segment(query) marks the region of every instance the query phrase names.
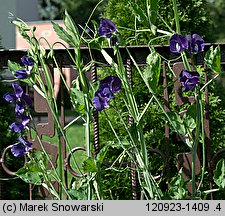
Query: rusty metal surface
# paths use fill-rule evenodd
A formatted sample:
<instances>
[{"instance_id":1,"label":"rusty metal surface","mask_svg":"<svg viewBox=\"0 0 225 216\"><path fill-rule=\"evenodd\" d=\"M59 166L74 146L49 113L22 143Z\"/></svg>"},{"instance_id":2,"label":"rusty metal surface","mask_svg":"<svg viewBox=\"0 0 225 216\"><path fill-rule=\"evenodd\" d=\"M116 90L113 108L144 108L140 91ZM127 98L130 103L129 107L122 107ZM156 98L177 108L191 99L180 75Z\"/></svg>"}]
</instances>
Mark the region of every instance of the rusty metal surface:
<instances>
[{"instance_id":1,"label":"rusty metal surface","mask_svg":"<svg viewBox=\"0 0 225 216\"><path fill-rule=\"evenodd\" d=\"M126 64L126 61L129 56L126 50L127 48L137 63L138 64L146 64L146 59L150 51L148 46L129 46L126 48L121 46L120 49L124 64ZM26 54L26 50L15 50L0 50L0 67L7 68L8 60L14 61L21 64L21 57ZM84 64L89 63L93 58L97 62L106 64L104 58L99 50L92 50L92 54L90 57L90 51L88 47L81 47L81 55L83 59ZM74 65L68 53L65 49L55 49L54 52L57 62L60 62L64 67L67 66ZM167 59L173 59L179 56L171 53L168 45L156 45L154 47L156 51L162 55ZM205 43L205 53L211 45L215 46L220 45L221 55L221 61L225 63L225 43ZM199 65L203 62L203 53L199 53L201 54L196 55L196 60ZM106 47L105 49L113 58L113 48ZM54 61L49 58L48 63L54 65ZM68 49L73 53L73 48ZM46 49L46 53L50 52Z\"/></svg>"},{"instance_id":2,"label":"rusty metal surface","mask_svg":"<svg viewBox=\"0 0 225 216\"><path fill-rule=\"evenodd\" d=\"M93 116L92 114L93 120L93 134L94 132L93 136L95 137L93 137L94 141L94 157L96 157L99 152L100 148L99 143L99 127L98 112L95 108L93 111ZM91 69L91 81L93 85L96 81L97 83L97 69L95 65L93 65Z\"/></svg>"},{"instance_id":3,"label":"rusty metal surface","mask_svg":"<svg viewBox=\"0 0 225 216\"><path fill-rule=\"evenodd\" d=\"M35 90L34 93L34 108L37 113L47 113L47 122L38 123L36 126L38 135L42 140L44 135L46 136L53 137L55 133L54 121L46 100L41 97ZM206 88L205 93L206 109L204 117L205 127L205 139L207 150L207 161L210 179L209 180L211 189L212 187L213 180L212 178L216 163L225 153L225 149L219 149L213 156L210 149L210 120L209 111L208 88ZM0 67L7 68L7 64L8 60L14 61L21 64L20 58L26 53L26 50L0 50ZM169 156L170 158L169 145L170 133L168 125L165 125L165 154L162 150L154 151L154 149L150 149L148 153L156 153L160 155L165 165L165 171L163 172L169 173ZM127 47L137 63L137 64L141 65L146 63L146 58L151 50L146 46L135 46L133 47ZM178 170L181 166L184 167L183 172L184 177L187 179L191 172L191 158L189 153L179 153L177 156L177 164ZM194 97L184 97L181 88L180 82L177 79L174 84L175 96L176 102L180 107L186 103L194 104ZM98 113L95 109L93 113L94 141L94 156L95 158L100 149L99 144L99 132ZM77 177L81 176L80 174L73 170L70 164L71 155L78 150L84 151L86 148L80 147L73 149L66 155L65 143L63 152L65 163L65 169L67 170ZM167 68L165 62L163 62L163 74L164 100L164 107L167 113L170 111L169 99L169 95L167 87L167 78L166 74ZM57 166L58 148L57 146L49 142L43 141L42 144L48 154L52 157L54 166ZM129 82L132 87L132 78L131 61L125 47L121 47L122 58L126 68ZM64 67L69 67L72 63L66 50L55 50L56 60L60 60L61 66ZM124 166L130 166L131 171L132 198L137 200L137 185L135 167L133 162L129 165L125 164ZM170 53L169 46L155 46L156 51L168 59L176 57L176 55ZM81 51L82 56L85 64L90 61L90 56L89 49L84 47ZM97 62L107 64L99 51L94 50L92 56ZM62 101L61 108L61 124L65 125L64 106L64 95L62 90L61 97ZM93 83L97 81L97 64L91 68L91 82ZM174 63L173 68L176 75L178 78L180 72L184 67L182 63ZM34 148L41 150L42 148L37 136L32 139L28 136L33 143ZM6 168L4 162L5 151L3 152L0 162L6 172L12 175L15 174ZM221 61L225 63L225 44L220 44L221 52ZM201 167L200 161L198 156L196 156L196 175L199 174ZM196 62L199 64L203 64L203 53L196 55ZM109 48L105 48L108 53L113 57L113 49ZM205 65L205 81L207 81L207 75L208 71ZM129 121L129 125L132 125L133 121L132 117L130 116ZM52 70L54 64L50 59L48 63L52 64L50 68ZM207 51L211 44L206 44L205 51ZM9 147L4 150L7 151L11 148ZM103 162L106 164L110 164L110 162ZM212 44L217 46L219 44Z\"/></svg>"},{"instance_id":4,"label":"rusty metal surface","mask_svg":"<svg viewBox=\"0 0 225 216\"><path fill-rule=\"evenodd\" d=\"M130 168L131 172L131 180L132 194L132 198L133 200L137 200L137 191L138 187L137 183L136 168L135 163L132 159L130 163L131 169ZM130 86L131 86L131 89L133 84L132 79L132 66L131 59L129 58L127 58L126 65L127 78ZM131 114L129 114L128 124L130 128L132 126L134 122L133 118ZM135 155L133 153L133 155L135 159Z\"/></svg>"}]
</instances>

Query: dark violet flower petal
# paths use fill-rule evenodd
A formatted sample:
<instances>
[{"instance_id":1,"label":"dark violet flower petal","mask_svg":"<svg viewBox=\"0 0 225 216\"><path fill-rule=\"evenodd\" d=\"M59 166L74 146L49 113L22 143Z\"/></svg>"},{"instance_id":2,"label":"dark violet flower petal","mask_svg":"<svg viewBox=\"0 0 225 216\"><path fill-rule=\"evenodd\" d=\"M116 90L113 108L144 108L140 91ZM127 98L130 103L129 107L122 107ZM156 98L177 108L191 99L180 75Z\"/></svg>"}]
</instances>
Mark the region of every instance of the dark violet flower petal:
<instances>
[{"instance_id":1,"label":"dark violet flower petal","mask_svg":"<svg viewBox=\"0 0 225 216\"><path fill-rule=\"evenodd\" d=\"M14 156L19 158L23 156L28 153L26 146L23 144L19 142L19 143L14 144L11 149L11 151Z\"/></svg>"},{"instance_id":2,"label":"dark violet flower petal","mask_svg":"<svg viewBox=\"0 0 225 216\"><path fill-rule=\"evenodd\" d=\"M30 117L28 116L23 115L21 116L22 122L22 123L26 128L27 125L30 121Z\"/></svg>"},{"instance_id":3,"label":"dark violet flower petal","mask_svg":"<svg viewBox=\"0 0 225 216\"><path fill-rule=\"evenodd\" d=\"M25 127L22 123L18 122L15 122L13 123L9 126L12 132L19 133L21 133L25 128Z\"/></svg>"},{"instance_id":4,"label":"dark violet flower petal","mask_svg":"<svg viewBox=\"0 0 225 216\"><path fill-rule=\"evenodd\" d=\"M186 37L188 41L189 49L191 52L196 53L204 51L204 48L205 46L203 38L197 34L192 34L194 35L187 35Z\"/></svg>"},{"instance_id":5,"label":"dark violet flower petal","mask_svg":"<svg viewBox=\"0 0 225 216\"><path fill-rule=\"evenodd\" d=\"M17 99L17 98L14 94L6 93L3 95L4 100L5 100L10 103L15 103Z\"/></svg>"},{"instance_id":6,"label":"dark violet flower petal","mask_svg":"<svg viewBox=\"0 0 225 216\"><path fill-rule=\"evenodd\" d=\"M17 98L21 98L23 94L23 90L18 84L14 83L12 84L14 91L15 95Z\"/></svg>"},{"instance_id":7,"label":"dark violet flower petal","mask_svg":"<svg viewBox=\"0 0 225 216\"><path fill-rule=\"evenodd\" d=\"M121 81L118 77L114 76L109 76L100 81L100 88L99 90L95 92L95 95L93 99L93 104L96 110L100 111L108 107L109 107L109 103L111 99L114 99L114 93L118 93L121 89Z\"/></svg>"},{"instance_id":8,"label":"dark violet flower petal","mask_svg":"<svg viewBox=\"0 0 225 216\"><path fill-rule=\"evenodd\" d=\"M33 59L28 57L24 55L21 59L22 63L27 66L33 66L34 64L34 63Z\"/></svg>"},{"instance_id":9,"label":"dark violet flower petal","mask_svg":"<svg viewBox=\"0 0 225 216\"><path fill-rule=\"evenodd\" d=\"M170 41L170 51L176 53L181 53L184 49L188 49L188 41L186 37L178 34L175 34L171 36Z\"/></svg>"},{"instance_id":10,"label":"dark violet flower petal","mask_svg":"<svg viewBox=\"0 0 225 216\"><path fill-rule=\"evenodd\" d=\"M100 89L102 89L106 87L108 87L112 93L118 93L121 89L121 81L118 77L114 76L109 76L100 81Z\"/></svg>"},{"instance_id":11,"label":"dark violet flower petal","mask_svg":"<svg viewBox=\"0 0 225 216\"><path fill-rule=\"evenodd\" d=\"M29 71L21 69L21 70L16 71L14 74L15 77L19 79L26 79L29 75Z\"/></svg>"},{"instance_id":12,"label":"dark violet flower petal","mask_svg":"<svg viewBox=\"0 0 225 216\"><path fill-rule=\"evenodd\" d=\"M114 32L115 33L117 31L116 26L111 20L104 18L103 17L100 21L100 26L98 30L98 34L101 36L103 36L107 38L110 38Z\"/></svg>"},{"instance_id":13,"label":"dark violet flower petal","mask_svg":"<svg viewBox=\"0 0 225 216\"><path fill-rule=\"evenodd\" d=\"M19 158L20 157L21 157L28 153L32 148L31 145L32 147L32 143L31 143L23 138L24 137L20 136L19 139L20 142L17 143L12 146L11 151L14 156Z\"/></svg>"},{"instance_id":14,"label":"dark violet flower petal","mask_svg":"<svg viewBox=\"0 0 225 216\"><path fill-rule=\"evenodd\" d=\"M114 98L114 96L112 92L113 91L109 91L111 90L107 87L105 87L105 88L101 90L101 96L104 97L105 100L108 101L109 101L109 100Z\"/></svg>"},{"instance_id":15,"label":"dark violet flower petal","mask_svg":"<svg viewBox=\"0 0 225 216\"><path fill-rule=\"evenodd\" d=\"M19 140L23 145L27 145L26 146L31 148L32 144L32 143L26 140L21 136L19 136Z\"/></svg>"},{"instance_id":16,"label":"dark violet flower petal","mask_svg":"<svg viewBox=\"0 0 225 216\"><path fill-rule=\"evenodd\" d=\"M93 99L93 104L96 110L99 111L100 111L108 107L109 107L109 103L110 99L113 99L114 97L113 93L108 89L110 88L104 88L104 89L96 91L95 96Z\"/></svg>"},{"instance_id":17,"label":"dark violet flower petal","mask_svg":"<svg viewBox=\"0 0 225 216\"><path fill-rule=\"evenodd\" d=\"M25 102L28 107L30 107L32 103L32 98L28 95L24 93L24 95L23 93L21 99Z\"/></svg>"},{"instance_id":18,"label":"dark violet flower petal","mask_svg":"<svg viewBox=\"0 0 225 216\"><path fill-rule=\"evenodd\" d=\"M15 112L17 117L18 117L24 112L25 104L22 102L18 102L15 107Z\"/></svg>"},{"instance_id":19,"label":"dark violet flower petal","mask_svg":"<svg viewBox=\"0 0 225 216\"><path fill-rule=\"evenodd\" d=\"M92 103L93 101L93 105L97 111L100 111L106 108L106 107L103 103L103 102L99 100L101 99L97 96L94 97Z\"/></svg>"},{"instance_id":20,"label":"dark violet flower petal","mask_svg":"<svg viewBox=\"0 0 225 216\"><path fill-rule=\"evenodd\" d=\"M198 72L192 71L182 70L180 74L180 80L181 84L184 88L183 92L184 91L185 92L194 90L194 89L199 82L200 84L200 76Z\"/></svg>"}]
</instances>

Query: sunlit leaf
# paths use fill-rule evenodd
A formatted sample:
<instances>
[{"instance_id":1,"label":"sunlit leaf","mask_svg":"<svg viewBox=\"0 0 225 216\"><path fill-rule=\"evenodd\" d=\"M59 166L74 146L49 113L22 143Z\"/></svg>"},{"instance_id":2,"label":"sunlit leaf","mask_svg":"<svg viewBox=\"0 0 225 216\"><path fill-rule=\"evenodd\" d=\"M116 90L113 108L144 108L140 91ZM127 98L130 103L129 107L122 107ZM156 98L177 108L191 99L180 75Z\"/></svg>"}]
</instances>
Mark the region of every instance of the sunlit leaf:
<instances>
[{"instance_id":1,"label":"sunlit leaf","mask_svg":"<svg viewBox=\"0 0 225 216\"><path fill-rule=\"evenodd\" d=\"M210 68L213 72L220 73L221 71L221 58L220 47L219 45L214 49L212 45L207 52L204 59L206 64L207 64L208 68Z\"/></svg>"},{"instance_id":2,"label":"sunlit leaf","mask_svg":"<svg viewBox=\"0 0 225 216\"><path fill-rule=\"evenodd\" d=\"M84 171L89 172L93 172L91 173L96 172L97 172L97 168L95 162L93 158L90 157L88 158L85 160L84 159L83 165Z\"/></svg>"},{"instance_id":3,"label":"sunlit leaf","mask_svg":"<svg viewBox=\"0 0 225 216\"><path fill-rule=\"evenodd\" d=\"M146 84L147 82L155 93L157 90L160 76L161 68L161 58L157 52L153 50L148 56L146 60L147 65L144 71L144 74L143 74Z\"/></svg>"},{"instance_id":4,"label":"sunlit leaf","mask_svg":"<svg viewBox=\"0 0 225 216\"><path fill-rule=\"evenodd\" d=\"M225 189L225 158L224 160L223 158L219 160L216 166L216 170L214 171L214 175L213 177L214 181L217 185L219 188L224 189Z\"/></svg>"}]
</instances>

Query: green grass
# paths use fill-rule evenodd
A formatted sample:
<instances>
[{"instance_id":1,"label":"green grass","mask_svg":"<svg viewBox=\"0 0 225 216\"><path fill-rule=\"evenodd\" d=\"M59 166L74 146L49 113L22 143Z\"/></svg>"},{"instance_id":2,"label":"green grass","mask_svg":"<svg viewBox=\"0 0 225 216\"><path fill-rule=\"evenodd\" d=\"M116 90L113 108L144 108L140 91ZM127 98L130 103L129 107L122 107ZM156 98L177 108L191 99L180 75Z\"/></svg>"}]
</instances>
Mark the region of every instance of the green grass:
<instances>
[{"instance_id":1,"label":"green grass","mask_svg":"<svg viewBox=\"0 0 225 216\"><path fill-rule=\"evenodd\" d=\"M79 146L84 146L84 126L75 124L66 129L66 134L68 141L71 146L71 148ZM55 136L51 138L46 136L43 136L43 140L46 141L50 142L54 144L57 144L58 142L58 138L59 137Z\"/></svg>"}]
</instances>

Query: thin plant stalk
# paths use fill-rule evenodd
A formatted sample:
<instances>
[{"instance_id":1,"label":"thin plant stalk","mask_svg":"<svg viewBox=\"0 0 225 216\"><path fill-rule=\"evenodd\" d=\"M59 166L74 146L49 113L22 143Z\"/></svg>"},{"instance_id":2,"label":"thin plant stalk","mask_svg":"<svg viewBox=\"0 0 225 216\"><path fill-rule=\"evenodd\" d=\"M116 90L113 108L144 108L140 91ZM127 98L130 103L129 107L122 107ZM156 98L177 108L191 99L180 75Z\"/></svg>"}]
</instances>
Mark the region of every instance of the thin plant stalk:
<instances>
[{"instance_id":1,"label":"thin plant stalk","mask_svg":"<svg viewBox=\"0 0 225 216\"><path fill-rule=\"evenodd\" d=\"M193 144L191 153L192 155L192 177L191 181L192 185L192 196L194 199L196 192L196 168L195 170L196 164L196 157L198 145L199 141L201 125L201 110L199 100L199 96L197 92L195 93L196 105L196 127L194 143Z\"/></svg>"}]
</instances>

